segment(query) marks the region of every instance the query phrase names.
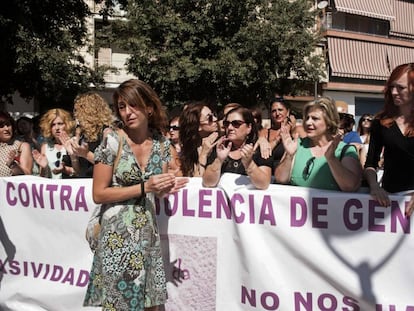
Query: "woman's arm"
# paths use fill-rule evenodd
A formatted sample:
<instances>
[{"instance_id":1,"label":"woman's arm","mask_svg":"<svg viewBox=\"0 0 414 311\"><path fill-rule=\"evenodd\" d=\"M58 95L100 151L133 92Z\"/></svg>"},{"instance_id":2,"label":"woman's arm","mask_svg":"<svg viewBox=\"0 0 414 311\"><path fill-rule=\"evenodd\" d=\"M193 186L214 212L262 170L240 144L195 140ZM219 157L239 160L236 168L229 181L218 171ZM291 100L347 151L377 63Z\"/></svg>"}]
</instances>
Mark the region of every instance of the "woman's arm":
<instances>
[{"instance_id":1,"label":"woman's arm","mask_svg":"<svg viewBox=\"0 0 414 311\"><path fill-rule=\"evenodd\" d=\"M294 155L291 155L286 152L285 152L279 164L275 169L274 171L274 175L276 183L284 184L288 184L290 182L292 165L293 165Z\"/></svg>"},{"instance_id":2,"label":"woman's arm","mask_svg":"<svg viewBox=\"0 0 414 311\"><path fill-rule=\"evenodd\" d=\"M213 187L217 186L221 176L221 169L223 161L222 161L217 157L211 164L207 166L202 177L202 183L204 187Z\"/></svg>"},{"instance_id":3,"label":"woman's arm","mask_svg":"<svg viewBox=\"0 0 414 311\"><path fill-rule=\"evenodd\" d=\"M170 151L171 159L169 163L168 164L168 169L163 171L166 172L170 172L174 174L176 176L183 176L183 174L181 170L181 163L177 152L173 145L170 145Z\"/></svg>"},{"instance_id":4,"label":"woman's arm","mask_svg":"<svg viewBox=\"0 0 414 311\"><path fill-rule=\"evenodd\" d=\"M339 186L340 190L348 192L353 192L358 190L361 184L362 176L362 168L359 160L349 156L345 156L341 159L335 158L335 151L339 143L342 139L341 135L337 134L333 139L330 146L328 148L325 153L325 157L329 166L332 175Z\"/></svg>"},{"instance_id":5,"label":"woman's arm","mask_svg":"<svg viewBox=\"0 0 414 311\"><path fill-rule=\"evenodd\" d=\"M13 176L18 175L32 175L33 159L31 152L31 148L30 145L26 142L21 142L21 144L19 147L19 151L12 151L9 155L10 158L7 164L10 168ZM14 160L17 155L18 155L19 159L19 161Z\"/></svg>"},{"instance_id":6,"label":"woman's arm","mask_svg":"<svg viewBox=\"0 0 414 311\"><path fill-rule=\"evenodd\" d=\"M222 137L217 141L216 150L216 157L213 162L206 167L203 176L202 174L203 180L203 186L208 187L213 187L217 186L221 176L221 168L224 161L227 157L231 149L232 143L228 142L227 146L225 146L226 142L226 137Z\"/></svg>"},{"instance_id":7,"label":"woman's arm","mask_svg":"<svg viewBox=\"0 0 414 311\"><path fill-rule=\"evenodd\" d=\"M32 173L33 163L33 159L31 151L31 148L29 144L25 142L23 142L20 148L21 152L20 157L20 162L19 166L22 172L26 175L31 175Z\"/></svg>"},{"instance_id":8,"label":"woman's arm","mask_svg":"<svg viewBox=\"0 0 414 311\"><path fill-rule=\"evenodd\" d=\"M291 173L294 157L297 151L298 141L298 136L296 133L293 139L290 132L290 126L282 126L281 131L281 137L285 152L279 164L274 171L275 180L277 183L286 184L290 182L291 177Z\"/></svg>"},{"instance_id":9,"label":"woman's arm","mask_svg":"<svg viewBox=\"0 0 414 311\"><path fill-rule=\"evenodd\" d=\"M113 187L112 184L113 167L109 165L100 162L95 164L93 174L93 199L96 204L101 204L121 202L130 199L139 197L146 193L152 192L159 193L168 193L171 189L175 189L176 185L175 175L171 173L165 173L151 176L148 181L144 182L144 193L142 193L141 184L131 185L133 186L117 187Z\"/></svg>"},{"instance_id":10,"label":"woman's arm","mask_svg":"<svg viewBox=\"0 0 414 311\"><path fill-rule=\"evenodd\" d=\"M199 177L203 176L207 165L207 160L213 149L217 144L218 142L217 137L218 139L218 134L217 132L213 132L207 137L203 138L202 143L202 147L200 152L198 156L198 163L195 164L194 171L194 177Z\"/></svg>"},{"instance_id":11,"label":"woman's arm","mask_svg":"<svg viewBox=\"0 0 414 311\"><path fill-rule=\"evenodd\" d=\"M267 189L270 183L271 177L271 168L267 166L263 165L258 166L256 162L253 159L253 157L257 149L256 149L258 145L253 146L252 144L246 144L240 149L241 159L242 163L245 168L247 174L250 178L251 183L258 189L263 189L261 190Z\"/></svg>"},{"instance_id":12,"label":"woman's arm","mask_svg":"<svg viewBox=\"0 0 414 311\"><path fill-rule=\"evenodd\" d=\"M271 173L271 168L267 166L257 166L257 165L253 160L246 170L247 173L250 178L251 183L258 189L264 190L267 189L270 183L271 177L272 171Z\"/></svg>"}]
</instances>

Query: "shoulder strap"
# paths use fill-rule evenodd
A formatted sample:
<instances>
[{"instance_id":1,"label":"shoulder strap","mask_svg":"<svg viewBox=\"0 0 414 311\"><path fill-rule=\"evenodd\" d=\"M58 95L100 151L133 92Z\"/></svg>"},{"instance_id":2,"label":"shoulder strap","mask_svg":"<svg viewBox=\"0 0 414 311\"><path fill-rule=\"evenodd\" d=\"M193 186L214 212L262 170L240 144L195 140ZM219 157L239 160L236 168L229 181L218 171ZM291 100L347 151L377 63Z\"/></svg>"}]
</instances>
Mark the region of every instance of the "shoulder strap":
<instances>
[{"instance_id":1,"label":"shoulder strap","mask_svg":"<svg viewBox=\"0 0 414 311\"><path fill-rule=\"evenodd\" d=\"M122 130L118 130L117 132L118 136L118 147L117 154L114 161L113 169L114 171L119 162L121 156L122 150L122 139L124 136L124 132Z\"/></svg>"},{"instance_id":2,"label":"shoulder strap","mask_svg":"<svg viewBox=\"0 0 414 311\"><path fill-rule=\"evenodd\" d=\"M345 155L347 150L351 147L354 147L355 149L357 148L353 145L351 144L347 144L342 148L340 156L340 160L342 160Z\"/></svg>"}]
</instances>

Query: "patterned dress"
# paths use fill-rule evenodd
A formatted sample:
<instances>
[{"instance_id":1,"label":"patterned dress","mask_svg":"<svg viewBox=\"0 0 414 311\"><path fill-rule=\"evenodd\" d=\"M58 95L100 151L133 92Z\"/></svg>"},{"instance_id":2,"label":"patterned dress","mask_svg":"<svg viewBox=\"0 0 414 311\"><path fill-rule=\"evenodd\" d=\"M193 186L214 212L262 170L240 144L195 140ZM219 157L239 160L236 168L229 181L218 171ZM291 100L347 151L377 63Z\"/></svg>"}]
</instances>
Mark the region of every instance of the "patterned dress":
<instances>
[{"instance_id":1,"label":"patterned dress","mask_svg":"<svg viewBox=\"0 0 414 311\"><path fill-rule=\"evenodd\" d=\"M94 256L89 283L84 302L84 306L102 306L102 310L136 311L153 306L164 304L167 298L166 281L161 251L159 234L155 216L155 207L153 197L149 194L144 198L139 197L122 202L107 205L101 221L101 230ZM111 132L95 151L95 160L109 165L113 165L118 152L119 140L122 145L121 155L115 169L112 182L115 187L129 186L148 180L150 176L162 173L163 163L170 161L169 141L160 135L154 134L151 155L145 171L142 171L124 137L120 139L116 132Z\"/></svg>"},{"instance_id":2,"label":"patterned dress","mask_svg":"<svg viewBox=\"0 0 414 311\"><path fill-rule=\"evenodd\" d=\"M12 142L6 143L1 142L0 145L0 176L3 177L12 176L12 170L8 167L6 163L9 158L9 152L13 150L17 152L18 156L19 154L19 150L22 143L21 141L17 140L13 140Z\"/></svg>"}]
</instances>

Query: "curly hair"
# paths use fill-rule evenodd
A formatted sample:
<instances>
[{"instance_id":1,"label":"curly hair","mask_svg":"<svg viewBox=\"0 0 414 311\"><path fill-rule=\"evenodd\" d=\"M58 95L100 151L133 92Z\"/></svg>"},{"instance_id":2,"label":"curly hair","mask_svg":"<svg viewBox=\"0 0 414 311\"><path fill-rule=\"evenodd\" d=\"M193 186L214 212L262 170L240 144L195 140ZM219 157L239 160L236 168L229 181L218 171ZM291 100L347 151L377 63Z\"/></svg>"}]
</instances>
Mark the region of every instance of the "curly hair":
<instances>
[{"instance_id":1,"label":"curly hair","mask_svg":"<svg viewBox=\"0 0 414 311\"><path fill-rule=\"evenodd\" d=\"M65 125L65 131L70 134L74 131L75 123L71 115L71 113L63 109L57 108L54 109L51 109L45 112L42 116L39 124L41 129L42 135L47 139L54 139L54 138L51 131L52 124L54 120L58 117L60 117Z\"/></svg>"},{"instance_id":2,"label":"curly hair","mask_svg":"<svg viewBox=\"0 0 414 311\"><path fill-rule=\"evenodd\" d=\"M204 107L208 105L202 102L193 103L183 110L182 114L180 116L180 124L179 135L181 142L181 151L180 153L181 167L183 175L191 177L194 176L194 165L198 163L198 148L202 143L202 139L200 135L199 131L201 112Z\"/></svg>"},{"instance_id":3,"label":"curly hair","mask_svg":"<svg viewBox=\"0 0 414 311\"><path fill-rule=\"evenodd\" d=\"M98 94L94 92L87 92L76 97L74 103L74 115L76 119L79 123L79 126L87 141L92 142L97 141L102 131L105 127L109 127L113 124L114 118L112 111L107 102Z\"/></svg>"},{"instance_id":4,"label":"curly hair","mask_svg":"<svg viewBox=\"0 0 414 311\"><path fill-rule=\"evenodd\" d=\"M117 117L121 120L118 107L118 103L122 100L128 103L131 103L144 110L151 109L151 113L148 116L148 127L161 133L165 134L168 124L168 120L166 112L159 97L153 89L149 85L142 81L137 79L131 79L124 82L114 91L113 98L114 109Z\"/></svg>"},{"instance_id":5,"label":"curly hair","mask_svg":"<svg viewBox=\"0 0 414 311\"><path fill-rule=\"evenodd\" d=\"M336 107L334 99L329 97L322 97L308 103L304 106L303 111L304 121L306 119L310 111L315 110L313 109L318 109L322 110L324 118L327 128L327 132L331 135L336 135L338 131L339 125L339 114Z\"/></svg>"}]
</instances>

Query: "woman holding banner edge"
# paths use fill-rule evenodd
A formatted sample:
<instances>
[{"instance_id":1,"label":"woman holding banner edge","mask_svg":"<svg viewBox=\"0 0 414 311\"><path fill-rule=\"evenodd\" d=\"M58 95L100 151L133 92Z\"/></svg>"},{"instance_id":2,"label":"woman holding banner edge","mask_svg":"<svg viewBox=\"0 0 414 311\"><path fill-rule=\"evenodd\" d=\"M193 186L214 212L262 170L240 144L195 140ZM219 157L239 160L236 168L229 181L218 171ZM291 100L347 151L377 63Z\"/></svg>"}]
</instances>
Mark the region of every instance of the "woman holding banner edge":
<instances>
[{"instance_id":1,"label":"woman holding banner edge","mask_svg":"<svg viewBox=\"0 0 414 311\"><path fill-rule=\"evenodd\" d=\"M364 175L370 189L370 194L383 206L387 207L391 204L388 193L392 193L404 191L414 190L414 141L414 63L408 63L397 66L392 72L385 85L384 92L385 102L383 110L375 116L371 126L371 132L370 143L366 160L365 165ZM384 161L384 172L382 180L382 185L378 184L377 175L378 162L383 151ZM405 213L408 218L414 212L414 193L409 203L406 207Z\"/></svg>"},{"instance_id":2,"label":"woman holding banner edge","mask_svg":"<svg viewBox=\"0 0 414 311\"><path fill-rule=\"evenodd\" d=\"M134 79L123 82L113 94L114 110L123 124L123 129L110 132L95 152L95 163L93 175L93 200L104 208L101 220L101 227L95 252L87 291L83 306L102 306L102 310L128 310L133 311L158 310L158 306L164 304L167 298L165 273L161 254L160 239L155 216L155 206L153 195L160 196L178 191L188 183L188 178L177 178L173 173L179 174L179 170L175 169L173 161L175 150L162 134L167 124L167 119L158 96L147 84L139 80ZM174 173L168 172L169 168L174 169Z\"/></svg>"}]
</instances>

